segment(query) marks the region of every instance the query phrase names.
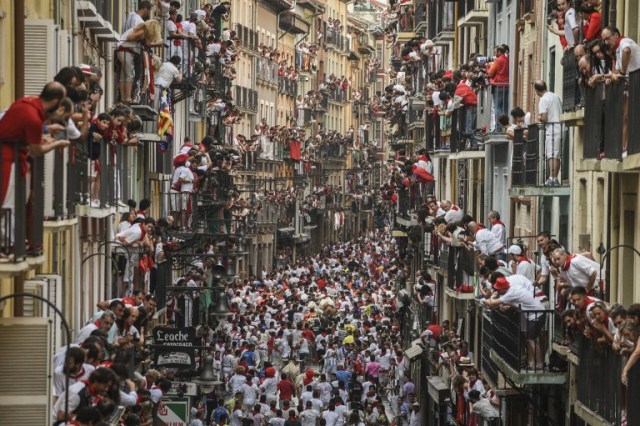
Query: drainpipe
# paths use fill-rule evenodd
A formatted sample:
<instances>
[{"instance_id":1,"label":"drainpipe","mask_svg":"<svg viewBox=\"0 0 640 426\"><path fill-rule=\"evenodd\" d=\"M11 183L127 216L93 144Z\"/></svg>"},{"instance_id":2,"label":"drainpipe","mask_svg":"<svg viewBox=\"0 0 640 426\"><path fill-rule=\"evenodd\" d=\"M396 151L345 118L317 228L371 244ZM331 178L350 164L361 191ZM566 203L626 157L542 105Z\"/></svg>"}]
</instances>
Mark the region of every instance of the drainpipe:
<instances>
[{"instance_id":1,"label":"drainpipe","mask_svg":"<svg viewBox=\"0 0 640 426\"><path fill-rule=\"evenodd\" d=\"M24 97L24 87L25 83L24 74L25 64L24 66L25 56L25 18L24 14L25 8L25 0L15 0L14 13L14 32L15 36L14 51L14 96L16 100ZM22 290L16 288L16 292L20 292Z\"/></svg>"}]
</instances>

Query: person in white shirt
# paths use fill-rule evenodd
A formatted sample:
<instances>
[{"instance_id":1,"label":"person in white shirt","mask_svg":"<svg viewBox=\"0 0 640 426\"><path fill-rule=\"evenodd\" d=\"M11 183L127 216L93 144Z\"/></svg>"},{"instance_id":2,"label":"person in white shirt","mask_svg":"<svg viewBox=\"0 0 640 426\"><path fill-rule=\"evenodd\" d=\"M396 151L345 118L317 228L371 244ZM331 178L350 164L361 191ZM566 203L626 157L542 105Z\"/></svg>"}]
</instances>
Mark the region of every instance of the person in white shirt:
<instances>
[{"instance_id":1,"label":"person in white shirt","mask_svg":"<svg viewBox=\"0 0 640 426\"><path fill-rule=\"evenodd\" d=\"M524 276L531 281L535 281L536 277L537 269L537 265L527 257L523 250L523 248L519 245L514 245L510 246L507 252L513 259L513 264L512 266L514 274L519 274Z\"/></svg>"},{"instance_id":2,"label":"person in white shirt","mask_svg":"<svg viewBox=\"0 0 640 426\"><path fill-rule=\"evenodd\" d=\"M621 36L620 31L615 27L605 27L602 31L602 38L609 47L614 50L616 55L615 66L616 69L612 76L613 81L617 81L621 76L625 76L634 71L640 68L640 46L630 38Z\"/></svg>"},{"instance_id":3,"label":"person in white shirt","mask_svg":"<svg viewBox=\"0 0 640 426\"><path fill-rule=\"evenodd\" d=\"M528 348L527 352L529 368L539 369L543 368L544 356L542 352L542 345L538 343L538 338L545 324L546 317L544 312L544 307L540 301L535 298L530 292L519 286L511 286L509 281L503 277L496 279L493 288L495 292L491 299L483 299L483 303L491 309L503 309L507 304L513 308L518 308L522 310L522 314L526 316L527 325L525 330Z\"/></svg>"},{"instance_id":4,"label":"person in white shirt","mask_svg":"<svg viewBox=\"0 0 640 426\"><path fill-rule=\"evenodd\" d=\"M500 220L501 218L499 212L493 210L488 213L487 217L491 226L490 231L495 235L498 240L504 244L506 240L506 228L504 223Z\"/></svg>"},{"instance_id":5,"label":"person in white shirt","mask_svg":"<svg viewBox=\"0 0 640 426\"><path fill-rule=\"evenodd\" d=\"M558 248L551 253L551 260L553 264L557 269L560 280L559 287L565 290L574 287L584 287L589 296L594 295L599 289L600 271L598 263L580 254L569 254L564 248Z\"/></svg>"},{"instance_id":6,"label":"person in white shirt","mask_svg":"<svg viewBox=\"0 0 640 426\"><path fill-rule=\"evenodd\" d=\"M179 56L175 55L170 58L169 61L162 63L160 69L155 73L154 78L154 84L158 87L162 89L169 89L169 88L173 82L180 83L182 80L182 75L178 67L180 66L181 60Z\"/></svg>"},{"instance_id":7,"label":"person in white shirt","mask_svg":"<svg viewBox=\"0 0 640 426\"><path fill-rule=\"evenodd\" d=\"M443 200L445 201L441 201L440 206L445 212L445 221L449 224L458 222L462 219L463 215L463 211L459 207L447 200Z\"/></svg>"},{"instance_id":8,"label":"person in white shirt","mask_svg":"<svg viewBox=\"0 0 640 426\"><path fill-rule=\"evenodd\" d=\"M318 420L321 416L319 411L313 409L311 401L310 400L305 403L305 409L300 414L299 418L302 426L317 426Z\"/></svg>"},{"instance_id":9,"label":"person in white shirt","mask_svg":"<svg viewBox=\"0 0 640 426\"><path fill-rule=\"evenodd\" d=\"M467 229L474 235L473 240L473 245L476 250L488 256L493 255L502 260L505 258L504 249L504 244L496 238L497 237L482 225L474 221L470 221L467 226Z\"/></svg>"},{"instance_id":10,"label":"person in white shirt","mask_svg":"<svg viewBox=\"0 0 640 426\"><path fill-rule=\"evenodd\" d=\"M61 395L65 390L67 375L69 379L69 387L80 381L87 380L89 376L95 369L92 365L85 363L85 353L83 349L79 347L71 347L66 354L66 365L55 368L54 375L54 395L57 397Z\"/></svg>"},{"instance_id":11,"label":"person in white shirt","mask_svg":"<svg viewBox=\"0 0 640 426\"><path fill-rule=\"evenodd\" d=\"M135 27L140 24L144 23L149 18L151 13L152 5L151 1L144 0L144 1L139 2L138 9L134 12L132 11L128 16L123 27L122 32L123 33L130 29Z\"/></svg>"},{"instance_id":12,"label":"person in white shirt","mask_svg":"<svg viewBox=\"0 0 640 426\"><path fill-rule=\"evenodd\" d=\"M536 94L540 97L539 106L539 121L545 125L545 155L548 161L549 178L545 181L545 186L559 186L558 174L560 167L560 159L562 135L561 117L562 111L562 101L558 95L552 92L548 91L546 83L540 79L534 83L534 87Z\"/></svg>"}]
</instances>

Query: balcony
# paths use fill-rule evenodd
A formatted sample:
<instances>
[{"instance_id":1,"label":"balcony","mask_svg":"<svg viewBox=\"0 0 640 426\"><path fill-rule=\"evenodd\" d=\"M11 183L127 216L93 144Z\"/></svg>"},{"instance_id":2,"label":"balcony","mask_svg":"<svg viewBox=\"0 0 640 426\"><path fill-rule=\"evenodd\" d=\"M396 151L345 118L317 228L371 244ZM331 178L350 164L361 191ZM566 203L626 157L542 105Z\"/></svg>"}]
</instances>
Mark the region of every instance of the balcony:
<instances>
[{"instance_id":1,"label":"balcony","mask_svg":"<svg viewBox=\"0 0 640 426\"><path fill-rule=\"evenodd\" d=\"M576 414L589 424L603 423L607 422L614 425L621 424L622 416L623 386L620 379L624 360L609 347L603 348L598 348L593 340L582 335L578 335L578 347L579 367L580 371L587 374L576 374L577 397L575 408Z\"/></svg>"},{"instance_id":2,"label":"balcony","mask_svg":"<svg viewBox=\"0 0 640 426\"><path fill-rule=\"evenodd\" d=\"M479 368L487 379L497 388L499 381L499 370L497 365L491 356L491 349L495 347L494 336L492 332L494 328L493 319L489 312L484 311L482 315L482 328L481 351L480 363Z\"/></svg>"},{"instance_id":3,"label":"balcony","mask_svg":"<svg viewBox=\"0 0 640 426\"><path fill-rule=\"evenodd\" d=\"M240 86L235 86L235 105L239 108L253 113L257 112L258 106L258 95L257 91L247 88Z\"/></svg>"},{"instance_id":4,"label":"balcony","mask_svg":"<svg viewBox=\"0 0 640 426\"><path fill-rule=\"evenodd\" d=\"M553 195L557 196L570 194L569 181L569 162L570 156L567 131L562 123L532 124L528 129L517 129L514 133L512 164L512 187L510 191L510 195ZM551 182L548 178L555 173L558 181ZM551 155L555 156L553 160L548 159Z\"/></svg>"},{"instance_id":5,"label":"balcony","mask_svg":"<svg viewBox=\"0 0 640 426\"><path fill-rule=\"evenodd\" d=\"M583 155L585 159L603 159L621 161L628 154L634 154L640 152L640 145L636 138L629 138L630 132L637 131L639 124L633 121L640 119L640 113L632 108L638 107L638 100L630 97L640 95L640 74L637 70L629 76L629 90L622 84L600 84L593 88L585 88L584 107L584 148Z\"/></svg>"},{"instance_id":6,"label":"balcony","mask_svg":"<svg viewBox=\"0 0 640 426\"><path fill-rule=\"evenodd\" d=\"M415 6L415 22L414 33L419 33L423 31L427 28L427 2L423 0L417 2Z\"/></svg>"},{"instance_id":7,"label":"balcony","mask_svg":"<svg viewBox=\"0 0 640 426\"><path fill-rule=\"evenodd\" d=\"M258 48L259 44L259 40L258 33L254 30L240 24L236 24L235 27L236 35L240 40L240 48L245 50L249 52L253 52L257 53Z\"/></svg>"},{"instance_id":8,"label":"balcony","mask_svg":"<svg viewBox=\"0 0 640 426\"><path fill-rule=\"evenodd\" d=\"M338 87L336 88L328 91L329 95L329 100L333 102L341 104L345 104L347 101L347 92Z\"/></svg>"},{"instance_id":9,"label":"balcony","mask_svg":"<svg viewBox=\"0 0 640 426\"><path fill-rule=\"evenodd\" d=\"M416 98L410 98L409 110L407 114L408 126L409 130L425 127L425 100Z\"/></svg>"},{"instance_id":10,"label":"balcony","mask_svg":"<svg viewBox=\"0 0 640 426\"><path fill-rule=\"evenodd\" d=\"M91 153L86 146L75 146L75 154L70 175L77 177L70 185L69 194L79 203L76 207L77 216L103 218L115 213L127 211L129 207L122 201L132 198L132 186L135 180L132 171L136 169L137 154L132 147L121 145L114 145L104 140L94 143Z\"/></svg>"},{"instance_id":11,"label":"balcony","mask_svg":"<svg viewBox=\"0 0 640 426\"><path fill-rule=\"evenodd\" d=\"M345 52L347 45L344 35L333 30L328 30L328 28L325 32L325 45L327 50L332 50L347 53Z\"/></svg>"},{"instance_id":12,"label":"balcony","mask_svg":"<svg viewBox=\"0 0 640 426\"><path fill-rule=\"evenodd\" d=\"M263 6L268 8L272 10L273 12L278 13L284 12L293 8L293 3L287 0L264 0L262 3Z\"/></svg>"},{"instance_id":13,"label":"balcony","mask_svg":"<svg viewBox=\"0 0 640 426\"><path fill-rule=\"evenodd\" d=\"M278 79L278 93L291 97L295 98L297 95L297 82L299 81L280 76Z\"/></svg>"},{"instance_id":14,"label":"balcony","mask_svg":"<svg viewBox=\"0 0 640 426\"><path fill-rule=\"evenodd\" d=\"M487 3L483 0L464 0L464 11L461 19L457 22L462 26L480 26L488 24L488 10Z\"/></svg>"},{"instance_id":15,"label":"balcony","mask_svg":"<svg viewBox=\"0 0 640 426\"><path fill-rule=\"evenodd\" d=\"M28 149L25 143L17 141L1 141L0 146L0 156L7 156L7 159L0 158L3 165L12 169L14 178L5 183L0 176L0 185L7 186L7 191L13 190L14 194L13 206L5 199L5 208L0 209L0 249L3 260L0 264L0 277L9 277L27 270L44 262L43 251L43 220L45 216L45 184L45 169L43 156L32 159L30 172L26 172L24 168L27 161ZM30 174L29 181L23 177L25 172ZM30 182L34 183L28 188Z\"/></svg>"},{"instance_id":16,"label":"balcony","mask_svg":"<svg viewBox=\"0 0 640 426\"><path fill-rule=\"evenodd\" d=\"M452 262L450 260L447 266L448 270L447 277L448 277L447 284L445 288L445 292L448 297L458 300L471 300L475 299L475 254L472 252L461 247L449 247L449 258L454 258L458 261Z\"/></svg>"},{"instance_id":17,"label":"balcony","mask_svg":"<svg viewBox=\"0 0 640 426\"><path fill-rule=\"evenodd\" d=\"M302 73L310 73L314 71L312 63L313 56L308 53L304 53L300 51L296 52L295 64L296 68Z\"/></svg>"},{"instance_id":18,"label":"balcony","mask_svg":"<svg viewBox=\"0 0 640 426\"><path fill-rule=\"evenodd\" d=\"M280 15L279 25L281 30L294 34L308 34L310 29L310 23L297 13L293 12L288 12Z\"/></svg>"},{"instance_id":19,"label":"balcony","mask_svg":"<svg viewBox=\"0 0 640 426\"><path fill-rule=\"evenodd\" d=\"M486 323L488 332L493 340L493 345L489 350L490 357L498 368L506 378L518 386L541 384L564 384L566 380L566 374L549 372L546 368L536 364L529 365L527 361L527 349L541 352L543 360L547 360L552 350L548 340L549 335L548 331L553 329L553 325L555 318L553 310L527 311L512 308L504 312L497 310L484 313L492 320ZM529 323L534 320L543 322L542 330L535 336L529 334Z\"/></svg>"},{"instance_id":20,"label":"balcony","mask_svg":"<svg viewBox=\"0 0 640 426\"><path fill-rule=\"evenodd\" d=\"M363 34L359 36L358 43L358 52L361 54L366 55L370 55L374 53L375 49L374 45L371 40L370 36L367 34Z\"/></svg>"},{"instance_id":21,"label":"balcony","mask_svg":"<svg viewBox=\"0 0 640 426\"><path fill-rule=\"evenodd\" d=\"M396 219L397 224L405 226L412 226L417 224L417 211L425 202L427 196L433 194L434 188L434 182L424 182L416 181L411 183L408 187L404 187L399 188L397 193L398 197L398 205Z\"/></svg>"},{"instance_id":22,"label":"balcony","mask_svg":"<svg viewBox=\"0 0 640 426\"><path fill-rule=\"evenodd\" d=\"M106 6L98 10L92 1L85 1L84 0L76 2L76 9L78 16L78 20L84 28L88 29L96 39L97 41L104 42L117 42L120 38L118 34L113 28L111 23L110 8L111 5L102 5Z\"/></svg>"},{"instance_id":23,"label":"balcony","mask_svg":"<svg viewBox=\"0 0 640 426\"><path fill-rule=\"evenodd\" d=\"M274 61L270 59L262 57L258 57L256 60L256 78L257 82L266 85L270 86L277 87L278 83L278 64Z\"/></svg>"}]
</instances>

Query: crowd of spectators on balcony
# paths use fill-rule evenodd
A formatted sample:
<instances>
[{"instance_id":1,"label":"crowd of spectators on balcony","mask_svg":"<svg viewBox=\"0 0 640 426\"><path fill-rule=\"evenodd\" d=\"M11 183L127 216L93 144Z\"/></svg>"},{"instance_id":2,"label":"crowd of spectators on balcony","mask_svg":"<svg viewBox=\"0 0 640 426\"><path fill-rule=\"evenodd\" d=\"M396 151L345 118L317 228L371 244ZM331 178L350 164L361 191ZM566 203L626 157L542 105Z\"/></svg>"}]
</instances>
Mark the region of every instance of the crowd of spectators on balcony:
<instances>
[{"instance_id":1,"label":"crowd of spectators on balcony","mask_svg":"<svg viewBox=\"0 0 640 426\"><path fill-rule=\"evenodd\" d=\"M475 354L469 351L469 343L456 334L456 330L449 321L445 320L441 324L429 321L425 329L420 336L429 354L431 375L438 375L450 384L451 405L448 411L448 418L458 424L480 424L481 420L489 422L499 419L500 398L496 394L494 386L485 378L483 373L479 370ZM430 306L433 302L433 291L436 286L428 273L422 272L415 288L415 295L422 306ZM433 311L431 306L428 311Z\"/></svg>"}]
</instances>

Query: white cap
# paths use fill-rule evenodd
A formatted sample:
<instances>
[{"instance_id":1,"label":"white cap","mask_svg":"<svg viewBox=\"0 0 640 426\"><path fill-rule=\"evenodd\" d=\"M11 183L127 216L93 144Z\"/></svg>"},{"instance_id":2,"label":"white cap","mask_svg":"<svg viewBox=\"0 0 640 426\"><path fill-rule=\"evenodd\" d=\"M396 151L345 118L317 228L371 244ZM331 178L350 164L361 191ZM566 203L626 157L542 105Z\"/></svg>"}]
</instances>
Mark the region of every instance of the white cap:
<instances>
[{"instance_id":1,"label":"white cap","mask_svg":"<svg viewBox=\"0 0 640 426\"><path fill-rule=\"evenodd\" d=\"M508 249L508 254L521 255L522 253L522 249L520 246L516 245L511 245Z\"/></svg>"}]
</instances>

